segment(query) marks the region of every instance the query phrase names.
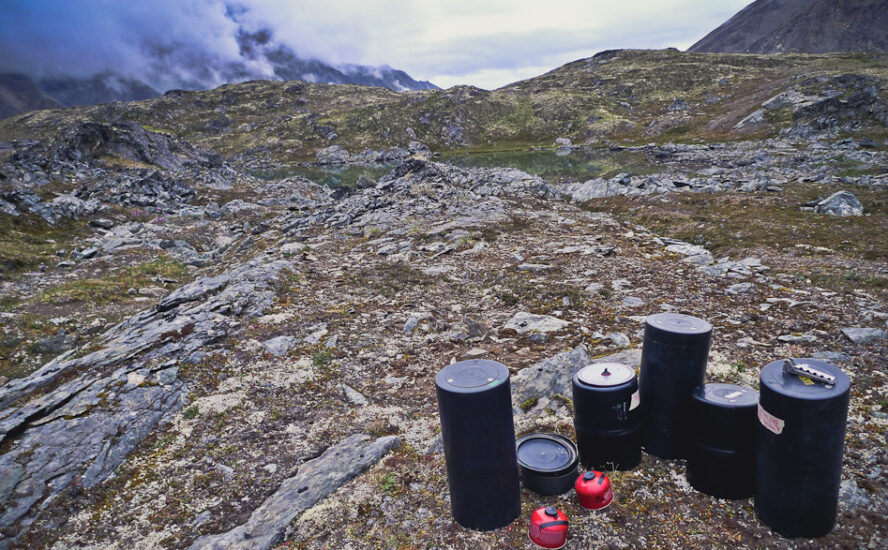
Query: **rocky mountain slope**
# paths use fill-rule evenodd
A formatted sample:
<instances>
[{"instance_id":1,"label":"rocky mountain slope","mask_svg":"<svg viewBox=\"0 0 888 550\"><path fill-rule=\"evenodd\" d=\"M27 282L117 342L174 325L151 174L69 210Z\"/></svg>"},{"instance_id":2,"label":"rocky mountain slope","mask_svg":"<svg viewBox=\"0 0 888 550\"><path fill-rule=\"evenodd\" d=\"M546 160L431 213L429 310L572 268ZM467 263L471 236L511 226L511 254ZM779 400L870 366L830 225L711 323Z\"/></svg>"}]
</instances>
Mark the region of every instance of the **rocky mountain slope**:
<instances>
[{"instance_id":1,"label":"rocky mountain slope","mask_svg":"<svg viewBox=\"0 0 888 550\"><path fill-rule=\"evenodd\" d=\"M888 506L888 249L888 151L884 123L884 58L877 56L741 56L668 52L610 52L491 93L468 88L399 94L379 88L257 81L204 92L178 92L132 104L31 112L0 123L0 338L0 548L519 548L527 544L525 518L541 503L558 505L572 520L568 547L885 547ZM522 520L492 532L467 532L451 520L433 377L450 360L477 357L499 360L510 368L516 432L555 431L573 436L569 376L590 361L611 358L638 365L645 315L674 310L706 318L716 327L706 380L756 385L760 368L775 358L817 356L835 363L853 378L837 527L816 542L783 539L756 520L752 499L726 502L691 490L684 477L684 462L646 456L634 471L612 473L616 502L593 516L570 495L542 498L522 488ZM647 159L643 173L628 165L617 175L556 182L511 167L465 168L434 161L441 147L551 145L555 136L602 143ZM251 168L298 158L362 164L383 157L393 168L377 179L364 178L353 188L327 188L300 177L258 179ZM589 112L624 114L599 135L564 125ZM582 147L561 141L561 155L580 155ZM706 106L706 95L720 90L718 102ZM688 130L662 130L679 119Z\"/></svg>"},{"instance_id":2,"label":"rocky mountain slope","mask_svg":"<svg viewBox=\"0 0 888 550\"><path fill-rule=\"evenodd\" d=\"M35 110L57 108L61 107L60 103L40 89L34 81L25 75L13 74L2 74L0 78L0 119L24 112Z\"/></svg>"},{"instance_id":3,"label":"rocky mountain slope","mask_svg":"<svg viewBox=\"0 0 888 550\"><path fill-rule=\"evenodd\" d=\"M706 140L772 136L785 132L843 136L860 135L879 140L888 138L888 89L888 57L880 54L856 54L759 56L628 50L603 53L565 65L546 74L490 92L465 86L442 90L396 93L380 88L284 82L255 81L202 92L172 92L163 97L129 104L32 113L0 121L0 141L51 136L58 128L89 120L99 122L129 120L159 131L168 132L233 159L268 164L312 160L317 149L337 144L353 152L399 146L416 139L435 149L484 149L550 146L556 138L565 137L577 143L639 144L659 140Z\"/></svg>"},{"instance_id":4,"label":"rocky mountain slope","mask_svg":"<svg viewBox=\"0 0 888 550\"><path fill-rule=\"evenodd\" d=\"M881 0L756 0L688 49L693 52L776 53L790 52L805 53L850 52L888 52L888 4Z\"/></svg>"}]
</instances>

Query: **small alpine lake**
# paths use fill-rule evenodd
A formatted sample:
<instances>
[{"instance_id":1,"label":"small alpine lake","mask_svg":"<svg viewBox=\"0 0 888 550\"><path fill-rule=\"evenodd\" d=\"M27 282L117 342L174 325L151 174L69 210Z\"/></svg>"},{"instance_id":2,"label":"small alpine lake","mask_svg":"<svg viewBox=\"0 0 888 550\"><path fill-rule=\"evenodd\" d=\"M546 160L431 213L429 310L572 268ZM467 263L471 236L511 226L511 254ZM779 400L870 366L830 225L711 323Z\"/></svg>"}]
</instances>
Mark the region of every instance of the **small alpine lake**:
<instances>
[{"instance_id":1,"label":"small alpine lake","mask_svg":"<svg viewBox=\"0 0 888 550\"><path fill-rule=\"evenodd\" d=\"M637 150L585 149L535 149L530 150L482 151L476 152L456 151L436 154L432 160L468 168L483 168L506 167L515 168L554 182L584 181L595 177L611 177L621 172L630 172L638 175L662 171L662 167L651 160L645 152ZM374 163L370 164L327 165L302 164L283 166L253 173L258 177L270 180L278 180L288 177L299 176L328 187L353 187L361 176L365 176L377 180L395 167L398 163Z\"/></svg>"}]
</instances>

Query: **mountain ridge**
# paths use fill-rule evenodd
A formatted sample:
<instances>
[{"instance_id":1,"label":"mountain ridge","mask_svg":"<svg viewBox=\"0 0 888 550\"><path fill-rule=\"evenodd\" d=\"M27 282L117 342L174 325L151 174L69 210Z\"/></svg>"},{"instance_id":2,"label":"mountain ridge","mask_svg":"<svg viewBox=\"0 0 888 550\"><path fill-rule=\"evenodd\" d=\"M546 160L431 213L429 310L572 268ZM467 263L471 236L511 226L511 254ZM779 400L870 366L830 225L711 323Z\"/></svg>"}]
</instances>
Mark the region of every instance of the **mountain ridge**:
<instances>
[{"instance_id":1,"label":"mountain ridge","mask_svg":"<svg viewBox=\"0 0 888 550\"><path fill-rule=\"evenodd\" d=\"M819 131L864 132L872 139L884 140L888 106L885 83L888 78L888 56L881 54L762 55L691 53L672 50L620 50L572 62L540 76L491 91L465 86L441 90L396 93L383 88L296 82L252 81L204 91L176 93L135 103L35 112L0 121L0 140L39 139L53 134L59 127L83 121L107 122L128 121L173 134L227 157L272 164L314 160L316 151L337 144L354 153L369 149L401 148L415 139L436 150L546 147L562 136L576 143L644 144L656 140L729 140L768 136L817 119ZM797 108L779 101L763 104L785 92L817 103Z\"/></svg>"},{"instance_id":2,"label":"mountain ridge","mask_svg":"<svg viewBox=\"0 0 888 550\"><path fill-rule=\"evenodd\" d=\"M858 51L865 52L888 52L888 2L876 0L758 0L750 4L689 48L690 52L729 53L753 53L764 54L788 52L803 53L818 53Z\"/></svg>"}]
</instances>

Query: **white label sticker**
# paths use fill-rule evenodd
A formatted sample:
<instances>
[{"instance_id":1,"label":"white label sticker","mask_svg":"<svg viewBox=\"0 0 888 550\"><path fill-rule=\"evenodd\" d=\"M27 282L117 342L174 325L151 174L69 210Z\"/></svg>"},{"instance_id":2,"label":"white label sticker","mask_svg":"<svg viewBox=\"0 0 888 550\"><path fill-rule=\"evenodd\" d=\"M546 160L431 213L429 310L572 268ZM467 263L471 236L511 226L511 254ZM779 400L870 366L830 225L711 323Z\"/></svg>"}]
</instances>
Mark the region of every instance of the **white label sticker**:
<instances>
[{"instance_id":1,"label":"white label sticker","mask_svg":"<svg viewBox=\"0 0 888 550\"><path fill-rule=\"evenodd\" d=\"M743 395L743 391L736 391L731 393L724 396L727 399L733 399L742 395Z\"/></svg>"},{"instance_id":2,"label":"white label sticker","mask_svg":"<svg viewBox=\"0 0 888 550\"><path fill-rule=\"evenodd\" d=\"M630 404L630 409L628 410L633 410L639 406L640 404L640 397L639 390L637 390L632 394Z\"/></svg>"},{"instance_id":3,"label":"white label sticker","mask_svg":"<svg viewBox=\"0 0 888 550\"><path fill-rule=\"evenodd\" d=\"M770 431L778 435L782 433L785 424L783 420L776 417L769 413L759 404L758 409L758 418L763 426Z\"/></svg>"}]
</instances>

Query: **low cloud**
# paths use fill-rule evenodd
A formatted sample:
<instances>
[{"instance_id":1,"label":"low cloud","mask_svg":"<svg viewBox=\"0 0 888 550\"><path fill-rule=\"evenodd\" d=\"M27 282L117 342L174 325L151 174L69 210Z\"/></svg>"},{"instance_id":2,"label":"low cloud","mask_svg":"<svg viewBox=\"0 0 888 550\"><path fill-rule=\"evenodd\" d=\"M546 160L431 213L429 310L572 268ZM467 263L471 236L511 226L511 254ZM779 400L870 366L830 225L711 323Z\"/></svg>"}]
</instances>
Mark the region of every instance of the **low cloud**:
<instances>
[{"instance_id":1,"label":"low cloud","mask_svg":"<svg viewBox=\"0 0 888 550\"><path fill-rule=\"evenodd\" d=\"M387 65L407 71L414 78L431 80L441 85L464 83L493 88L602 50L620 47L655 48L673 46L685 48L744 6L746 0L728 0L716 3L699 0L648 1L627 0L617 3L590 0L549 4L523 0L452 0L446 3L381 0L350 1L342 0L257 0L233 2L218 0L153 0L149 2L121 2L117 0L81 0L73 3L42 0L5 0L0 7L0 72L22 72L36 77L65 75L89 76L106 70L141 79L158 89L212 86L229 81L274 76L272 53L285 46L304 59L317 59L336 66L344 64ZM255 41L256 36L267 38L263 44Z\"/></svg>"}]
</instances>

